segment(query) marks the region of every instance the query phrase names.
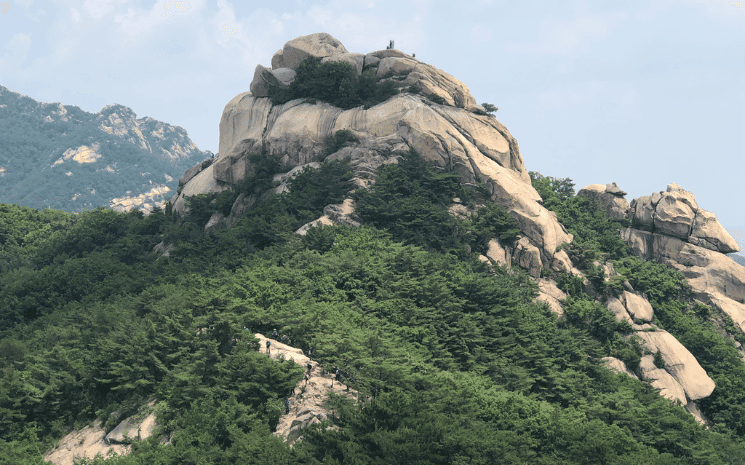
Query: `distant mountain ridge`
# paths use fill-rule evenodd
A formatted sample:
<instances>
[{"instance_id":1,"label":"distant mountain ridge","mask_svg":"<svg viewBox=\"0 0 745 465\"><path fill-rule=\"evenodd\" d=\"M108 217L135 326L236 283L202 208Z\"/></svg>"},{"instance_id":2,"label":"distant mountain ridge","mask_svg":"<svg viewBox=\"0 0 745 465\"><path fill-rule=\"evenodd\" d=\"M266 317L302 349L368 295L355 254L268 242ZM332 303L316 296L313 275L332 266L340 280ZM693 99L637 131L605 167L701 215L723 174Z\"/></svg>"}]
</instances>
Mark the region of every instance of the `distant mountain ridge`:
<instances>
[{"instance_id":1,"label":"distant mountain ridge","mask_svg":"<svg viewBox=\"0 0 745 465\"><path fill-rule=\"evenodd\" d=\"M729 257L737 263L743 266L745 266L745 256L739 254L733 253L732 254L728 254Z\"/></svg>"},{"instance_id":2,"label":"distant mountain ridge","mask_svg":"<svg viewBox=\"0 0 745 465\"><path fill-rule=\"evenodd\" d=\"M109 207L118 210L142 209L148 211L164 202L176 190L178 179L184 171L203 160L214 156L212 152L199 150L183 128L158 121L149 117L137 118L134 110L119 104L108 105L97 113L89 113L76 106L40 102L0 86L0 202L12 202L35 208L57 208L72 212L99 207Z\"/></svg>"}]
</instances>

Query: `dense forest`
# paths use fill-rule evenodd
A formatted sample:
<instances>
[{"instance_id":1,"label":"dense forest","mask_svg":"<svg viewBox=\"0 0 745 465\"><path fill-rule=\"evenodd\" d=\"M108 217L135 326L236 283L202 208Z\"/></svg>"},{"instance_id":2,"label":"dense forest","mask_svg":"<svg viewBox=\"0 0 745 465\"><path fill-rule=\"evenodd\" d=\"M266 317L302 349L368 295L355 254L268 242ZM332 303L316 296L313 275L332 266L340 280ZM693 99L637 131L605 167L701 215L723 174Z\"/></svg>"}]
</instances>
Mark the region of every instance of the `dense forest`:
<instances>
[{"instance_id":1,"label":"dense forest","mask_svg":"<svg viewBox=\"0 0 745 465\"><path fill-rule=\"evenodd\" d=\"M619 323L600 301L588 294L580 279L564 273L550 273L568 295L561 320L536 298L538 285L524 272L478 261L490 237L513 242L520 230L507 212L485 201L483 191L462 188L456 175L435 169L413 152L401 154L400 163L383 166L373 187L353 192L349 160L324 163L319 169L307 169L291 181L289 193L268 197L228 229L204 231L209 215L224 208L244 189L270 185L276 167L268 157L256 154L254 176L230 192L191 197L189 213L181 217L169 208L147 215L98 209L73 215L57 210L36 210L14 204L0 204L0 464L42 464L42 453L67 432L100 417L108 430L152 399L158 399L159 434L134 445L131 455L104 460L113 464L216 464L239 463L325 464L745 464L745 365L731 340L722 337L709 320L715 310L693 302L683 276L666 266L634 258L617 233L624 224L614 222L586 197L576 197L572 181L530 173L534 187L576 239L566 250L601 295L619 292L624 278L650 298L658 325L671 333L691 351L718 386L699 406L714 425L706 428L648 384L605 369L601 358L612 354L634 367L644 352L627 323ZM253 332L267 333L277 327L304 351L312 345L322 366L340 367L349 385L360 393L359 403L333 397L334 418L308 428L292 448L271 434L283 410L281 397L302 378L302 369L292 362L275 362L259 352ZM321 215L324 205L353 197L362 227L314 227L303 237L293 231ZM623 278L606 281L598 259L611 259ZM455 196L473 212L468 218L456 218L447 212ZM167 256L152 251L159 243L175 244ZM160 434L170 435L170 445L160 445Z\"/></svg>"}]
</instances>

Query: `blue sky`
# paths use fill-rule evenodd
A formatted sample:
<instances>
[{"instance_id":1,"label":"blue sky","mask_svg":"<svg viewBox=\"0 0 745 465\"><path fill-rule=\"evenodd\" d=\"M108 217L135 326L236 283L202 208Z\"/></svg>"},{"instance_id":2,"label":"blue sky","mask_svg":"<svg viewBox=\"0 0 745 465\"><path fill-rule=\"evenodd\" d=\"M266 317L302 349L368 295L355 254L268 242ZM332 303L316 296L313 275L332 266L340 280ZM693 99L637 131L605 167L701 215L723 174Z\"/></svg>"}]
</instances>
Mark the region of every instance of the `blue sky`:
<instances>
[{"instance_id":1,"label":"blue sky","mask_svg":"<svg viewBox=\"0 0 745 465\"><path fill-rule=\"evenodd\" d=\"M115 102L132 108L139 117L148 116L185 128L199 148L217 152L219 120L225 104L234 96L247 90L256 64L270 65L273 53L294 37L326 31L341 41L349 51L365 53L385 48L391 38L398 48L455 76L469 86L477 101L498 105L497 117L518 140L527 169L547 175L573 178L577 189L589 184L615 182L633 198L663 190L673 181L695 195L700 207L712 211L745 249L745 2L683 0L528 2L476 0L455 8L454 2L429 0L365 1L252 1L0 0L0 84L42 102L62 102L94 113Z\"/></svg>"}]
</instances>

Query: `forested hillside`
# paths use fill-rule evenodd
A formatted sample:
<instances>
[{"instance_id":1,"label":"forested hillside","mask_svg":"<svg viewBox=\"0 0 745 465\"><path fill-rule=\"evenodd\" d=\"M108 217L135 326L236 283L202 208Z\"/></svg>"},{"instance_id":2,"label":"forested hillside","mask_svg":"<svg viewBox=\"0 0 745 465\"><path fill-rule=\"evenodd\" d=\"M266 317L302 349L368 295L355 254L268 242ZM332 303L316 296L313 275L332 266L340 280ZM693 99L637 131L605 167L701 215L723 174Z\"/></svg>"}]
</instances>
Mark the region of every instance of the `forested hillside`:
<instances>
[{"instance_id":1,"label":"forested hillside","mask_svg":"<svg viewBox=\"0 0 745 465\"><path fill-rule=\"evenodd\" d=\"M0 177L2 184L0 191L0 202L13 202L36 208L55 208L73 212L100 207L110 207L112 200L147 195L149 204L159 203L167 192L176 190L179 177L193 165L211 156L211 152L200 151L190 140L184 129L166 124L147 117L137 119L133 110L121 105L109 105L96 114L83 111L77 106L39 102L0 86Z\"/></svg>"},{"instance_id":2,"label":"forested hillside","mask_svg":"<svg viewBox=\"0 0 745 465\"><path fill-rule=\"evenodd\" d=\"M159 400L159 433L134 445L131 455L105 460L114 464L220 464L224 463L371 464L629 464L745 464L745 366L733 343L709 323L713 309L693 304L682 276L664 266L632 257L618 233L620 227L586 197L576 197L572 181L531 174L534 187L576 239L567 252L601 295L618 292L624 279L604 280L603 270L592 262L608 256L626 280L650 297L658 325L671 332L693 353L718 387L700 406L713 425L707 429L648 384L605 369L602 357L615 356L633 367L644 353L627 323L619 323L577 278L564 273L553 276L568 295L561 320L544 303L535 303L536 282L518 268L507 269L477 259L491 237L514 241L518 226L504 209L484 202L482 192L462 188L456 175L433 169L413 152L401 155L400 163L383 166L372 188L351 193L349 160L324 163L319 169L308 169L290 182L290 192L271 197L249 211L230 229L204 231L206 220L239 192L192 196L189 213L182 217L165 208L147 216L100 209L74 215L54 210L39 211L12 204L0 204L0 463L43 463L42 453L66 432L100 417L109 429L151 399ZM276 363L260 353L253 332L269 333L275 327L306 351L312 345L322 366L340 368L347 383L361 394L358 404L332 397L333 419L310 427L292 448L271 434L283 410L281 399L303 376L294 362ZM303 237L293 231L321 215L324 206L352 195L362 227L314 227ZM271 183L272 165L258 156L253 182ZM460 219L447 212L456 196L473 214ZM167 256L152 251L160 243L175 245ZM170 437L170 445L160 445L161 435Z\"/></svg>"}]
</instances>

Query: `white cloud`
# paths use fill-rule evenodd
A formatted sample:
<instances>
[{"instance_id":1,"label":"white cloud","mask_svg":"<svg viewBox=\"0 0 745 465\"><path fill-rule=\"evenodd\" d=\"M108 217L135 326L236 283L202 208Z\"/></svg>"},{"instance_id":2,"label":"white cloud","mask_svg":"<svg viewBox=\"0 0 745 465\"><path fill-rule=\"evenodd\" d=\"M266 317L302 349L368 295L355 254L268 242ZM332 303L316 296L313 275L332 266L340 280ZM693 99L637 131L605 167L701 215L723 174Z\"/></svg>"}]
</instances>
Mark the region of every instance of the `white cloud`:
<instances>
[{"instance_id":1,"label":"white cloud","mask_svg":"<svg viewBox=\"0 0 745 465\"><path fill-rule=\"evenodd\" d=\"M471 28L470 35L470 42L477 46L483 43L490 42L492 38L492 31L482 25L476 25Z\"/></svg>"},{"instance_id":2,"label":"white cloud","mask_svg":"<svg viewBox=\"0 0 745 465\"><path fill-rule=\"evenodd\" d=\"M12 62L23 63L26 59L32 43L30 34L19 33L12 36L10 40L3 44L3 48L5 51L3 55L3 60Z\"/></svg>"},{"instance_id":3,"label":"white cloud","mask_svg":"<svg viewBox=\"0 0 745 465\"><path fill-rule=\"evenodd\" d=\"M541 21L540 30L538 34L540 38L537 42L528 44L513 44L506 47L508 51L521 54L534 55L556 55L574 58L588 52L592 44L608 37L615 25L625 19L625 13L615 13L609 15L585 16L566 19L547 18Z\"/></svg>"},{"instance_id":4,"label":"white cloud","mask_svg":"<svg viewBox=\"0 0 745 465\"><path fill-rule=\"evenodd\" d=\"M323 8L315 4L307 13L308 17L312 20L315 25L325 26L330 23L333 17L333 12L329 9Z\"/></svg>"}]
</instances>

